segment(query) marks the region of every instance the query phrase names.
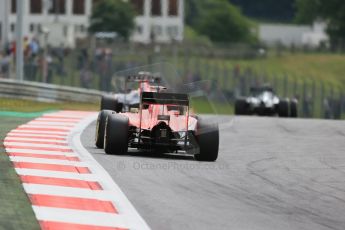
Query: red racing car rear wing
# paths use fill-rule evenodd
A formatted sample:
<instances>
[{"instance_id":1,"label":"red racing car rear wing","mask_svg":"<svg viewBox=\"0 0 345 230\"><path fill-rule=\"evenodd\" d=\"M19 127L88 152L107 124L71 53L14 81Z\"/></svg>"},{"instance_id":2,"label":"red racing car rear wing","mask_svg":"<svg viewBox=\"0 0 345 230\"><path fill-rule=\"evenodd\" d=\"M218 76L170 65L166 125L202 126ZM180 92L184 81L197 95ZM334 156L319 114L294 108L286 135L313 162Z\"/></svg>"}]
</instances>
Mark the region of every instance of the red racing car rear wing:
<instances>
[{"instance_id":1,"label":"red racing car rear wing","mask_svg":"<svg viewBox=\"0 0 345 230\"><path fill-rule=\"evenodd\" d=\"M174 105L189 106L189 98L187 94L171 93L165 93L147 92L142 92L141 97L141 103L144 104L151 104L170 105Z\"/></svg>"},{"instance_id":2,"label":"red racing car rear wing","mask_svg":"<svg viewBox=\"0 0 345 230\"><path fill-rule=\"evenodd\" d=\"M188 132L189 114L189 98L187 94L173 93L167 93L147 92L142 92L141 95L141 104L139 112L140 121L139 134L139 141L141 137L141 131L142 113L143 105L148 104L159 106L160 105L180 106L184 106L187 108L186 110L185 119L186 128L185 130L186 134ZM165 120L167 119L165 115L166 114L156 114L159 120ZM185 135L185 145L187 142L187 135Z\"/></svg>"}]
</instances>

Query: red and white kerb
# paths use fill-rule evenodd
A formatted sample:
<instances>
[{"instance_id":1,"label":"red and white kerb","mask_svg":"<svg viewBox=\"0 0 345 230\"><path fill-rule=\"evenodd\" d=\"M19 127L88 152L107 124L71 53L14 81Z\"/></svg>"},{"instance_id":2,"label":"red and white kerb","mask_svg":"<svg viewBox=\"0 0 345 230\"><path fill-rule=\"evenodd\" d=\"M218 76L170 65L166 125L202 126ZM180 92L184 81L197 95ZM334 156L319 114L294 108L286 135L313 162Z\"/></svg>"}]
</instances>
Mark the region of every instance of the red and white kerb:
<instances>
[{"instance_id":1,"label":"red and white kerb","mask_svg":"<svg viewBox=\"0 0 345 230\"><path fill-rule=\"evenodd\" d=\"M31 202L35 214L43 230L77 229L94 230L148 229L146 224L125 197L121 191L113 181L109 183L109 177L93 158L72 148L69 144L71 140L71 136L76 127L86 119L95 116L94 112L72 111L62 111L44 115L11 131L4 140L6 151L16 171Z\"/></svg>"}]
</instances>

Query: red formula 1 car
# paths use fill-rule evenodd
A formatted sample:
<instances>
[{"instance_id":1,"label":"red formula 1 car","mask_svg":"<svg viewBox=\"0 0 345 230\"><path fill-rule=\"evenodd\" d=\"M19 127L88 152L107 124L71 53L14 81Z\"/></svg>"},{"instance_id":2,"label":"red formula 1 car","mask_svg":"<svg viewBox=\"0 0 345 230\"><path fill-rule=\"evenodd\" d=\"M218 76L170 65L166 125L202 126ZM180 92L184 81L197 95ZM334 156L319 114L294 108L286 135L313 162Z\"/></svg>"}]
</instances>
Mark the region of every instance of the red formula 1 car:
<instances>
[{"instance_id":1,"label":"red formula 1 car","mask_svg":"<svg viewBox=\"0 0 345 230\"><path fill-rule=\"evenodd\" d=\"M133 111L118 113L108 110L102 110L99 115L96 130L96 146L100 148L104 147L106 154L126 154L129 148L134 148L147 151L166 153L172 153L182 151L188 154L194 155L195 159L201 161L215 161L218 155L219 137L219 132L218 125L206 122L194 115L190 115L189 102L189 98L187 94L171 93L161 92L162 87L157 86L155 91L144 91L140 92L140 103L138 111ZM141 81L140 85L147 84L147 81ZM151 86L147 89L155 88Z\"/></svg>"},{"instance_id":2,"label":"red formula 1 car","mask_svg":"<svg viewBox=\"0 0 345 230\"><path fill-rule=\"evenodd\" d=\"M139 108L140 100L140 96L141 92L150 92L159 90L161 88L156 84L160 83L160 78L152 76L149 72L139 72L139 74L135 76L130 76L126 77L125 84L125 92L130 91L128 94L124 93L120 93L111 95L103 95L101 99L100 110L101 110L98 117L96 131L96 141L95 143L98 148L104 148L104 134L106 118L114 112L118 113L123 112L129 112L135 110L135 108ZM128 90L128 85L132 83L137 83L136 89Z\"/></svg>"}]
</instances>

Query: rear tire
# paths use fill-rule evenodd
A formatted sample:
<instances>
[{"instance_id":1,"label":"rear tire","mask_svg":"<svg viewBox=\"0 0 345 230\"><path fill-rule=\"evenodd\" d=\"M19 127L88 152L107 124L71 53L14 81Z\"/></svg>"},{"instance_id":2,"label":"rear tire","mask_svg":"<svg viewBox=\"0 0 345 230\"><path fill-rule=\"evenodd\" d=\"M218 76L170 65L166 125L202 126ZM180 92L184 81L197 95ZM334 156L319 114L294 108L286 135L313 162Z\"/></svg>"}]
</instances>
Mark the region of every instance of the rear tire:
<instances>
[{"instance_id":1,"label":"rear tire","mask_svg":"<svg viewBox=\"0 0 345 230\"><path fill-rule=\"evenodd\" d=\"M279 117L288 117L289 115L289 103L288 101L284 99L285 100L280 100L278 107L278 113Z\"/></svg>"},{"instance_id":2,"label":"rear tire","mask_svg":"<svg viewBox=\"0 0 345 230\"><path fill-rule=\"evenodd\" d=\"M113 113L113 111L109 110L103 110L99 113L96 125L95 142L96 147L99 148L103 148L104 146L104 142L105 126L107 117Z\"/></svg>"},{"instance_id":3,"label":"rear tire","mask_svg":"<svg viewBox=\"0 0 345 230\"><path fill-rule=\"evenodd\" d=\"M195 134L195 139L199 149L198 153L194 155L194 158L198 161L216 161L216 160L218 156L219 144L219 130L218 125L212 124L208 124L199 119L198 122L198 128L196 136Z\"/></svg>"},{"instance_id":4,"label":"rear tire","mask_svg":"<svg viewBox=\"0 0 345 230\"><path fill-rule=\"evenodd\" d=\"M113 114L109 116L108 117L106 123L104 141L104 145L105 153L108 154L123 155L127 153L128 151L128 127L129 129L128 121L129 121L127 117L117 114Z\"/></svg>"},{"instance_id":5,"label":"rear tire","mask_svg":"<svg viewBox=\"0 0 345 230\"><path fill-rule=\"evenodd\" d=\"M101 103L100 110L110 110L114 111L118 113L121 112L122 108L122 104L117 101L114 96L104 95L103 95L101 99Z\"/></svg>"},{"instance_id":6,"label":"rear tire","mask_svg":"<svg viewBox=\"0 0 345 230\"><path fill-rule=\"evenodd\" d=\"M242 98L238 99L236 99L235 104L235 115L247 115L248 113L247 108L247 104L246 99Z\"/></svg>"},{"instance_id":7,"label":"rear tire","mask_svg":"<svg viewBox=\"0 0 345 230\"><path fill-rule=\"evenodd\" d=\"M295 118L299 117L298 116L298 104L296 100L291 100L290 103L290 117Z\"/></svg>"}]
</instances>

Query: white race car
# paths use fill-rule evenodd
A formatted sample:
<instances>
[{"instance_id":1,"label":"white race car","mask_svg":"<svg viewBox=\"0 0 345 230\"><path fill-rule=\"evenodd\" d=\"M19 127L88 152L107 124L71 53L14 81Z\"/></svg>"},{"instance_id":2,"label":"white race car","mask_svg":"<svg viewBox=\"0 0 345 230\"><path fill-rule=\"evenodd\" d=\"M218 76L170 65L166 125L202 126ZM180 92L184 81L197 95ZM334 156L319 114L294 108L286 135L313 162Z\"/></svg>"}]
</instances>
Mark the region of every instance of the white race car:
<instances>
[{"instance_id":1,"label":"white race car","mask_svg":"<svg viewBox=\"0 0 345 230\"><path fill-rule=\"evenodd\" d=\"M160 78L155 76L151 75L151 73L145 72L141 72L135 76L128 76L126 79L125 89L124 91L128 93L118 93L110 95L103 95L101 99L101 103L100 110L110 110L114 111L118 113L121 112L130 111L131 108L139 108L140 98L140 93L144 91L148 91L157 90L155 84L160 82ZM137 89L133 89L129 90L128 87L128 83L138 83L143 82L146 84L141 84L137 86L136 85Z\"/></svg>"},{"instance_id":2,"label":"white race car","mask_svg":"<svg viewBox=\"0 0 345 230\"><path fill-rule=\"evenodd\" d=\"M276 114L281 117L297 117L298 113L297 112L298 107L298 103L296 99L290 99L286 98L284 99L280 98L276 95L271 87L264 86L260 87L252 87L250 90L251 95L247 97L241 97L236 99L235 106L235 115L251 115L256 114L262 116L271 116Z\"/></svg>"}]
</instances>

